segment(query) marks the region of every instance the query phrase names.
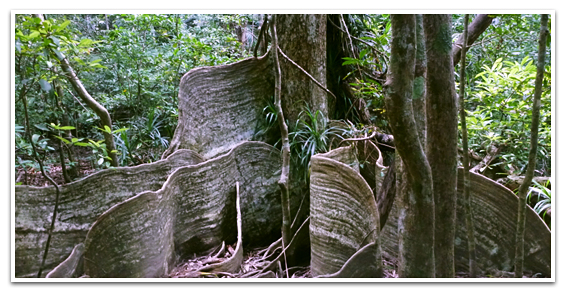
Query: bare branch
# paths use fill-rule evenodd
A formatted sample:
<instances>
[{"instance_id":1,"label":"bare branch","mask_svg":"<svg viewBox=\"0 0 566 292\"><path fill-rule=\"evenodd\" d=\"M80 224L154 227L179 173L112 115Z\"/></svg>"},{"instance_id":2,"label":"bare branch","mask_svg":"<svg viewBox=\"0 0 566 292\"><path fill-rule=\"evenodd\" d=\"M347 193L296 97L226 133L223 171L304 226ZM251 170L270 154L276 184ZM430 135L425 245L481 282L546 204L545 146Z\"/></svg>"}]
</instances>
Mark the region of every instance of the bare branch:
<instances>
[{"instance_id":1,"label":"bare branch","mask_svg":"<svg viewBox=\"0 0 566 292\"><path fill-rule=\"evenodd\" d=\"M336 99L336 96L329 90L321 84L305 70L291 59L286 55L285 55L283 51L278 47L278 50L281 55L287 60L295 66L300 70L307 76L318 86Z\"/></svg>"}]
</instances>

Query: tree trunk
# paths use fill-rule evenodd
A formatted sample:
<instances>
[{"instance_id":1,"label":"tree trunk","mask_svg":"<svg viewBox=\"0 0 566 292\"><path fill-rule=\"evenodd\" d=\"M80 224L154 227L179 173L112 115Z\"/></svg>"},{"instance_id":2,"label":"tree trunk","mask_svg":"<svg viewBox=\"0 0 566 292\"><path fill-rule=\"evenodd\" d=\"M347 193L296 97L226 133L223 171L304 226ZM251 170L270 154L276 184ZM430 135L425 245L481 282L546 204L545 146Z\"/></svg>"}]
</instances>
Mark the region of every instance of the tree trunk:
<instances>
[{"instance_id":1,"label":"tree trunk","mask_svg":"<svg viewBox=\"0 0 566 292\"><path fill-rule=\"evenodd\" d=\"M433 199L431 170L428 161L418 137L418 130L414 120L412 104L416 52L415 23L416 25L415 15L391 15L392 31L390 68L385 86L386 96L385 100L389 122L396 141L395 145L400 158L408 174L406 179L411 190L403 193L409 193L409 200L403 200L403 209L399 224L400 242L399 276L404 277L434 277L434 244L433 240L434 222L434 203Z\"/></svg>"},{"instance_id":2,"label":"tree trunk","mask_svg":"<svg viewBox=\"0 0 566 292\"><path fill-rule=\"evenodd\" d=\"M277 30L280 41L280 49L291 59L304 69L326 88L326 14L286 14L277 16ZM307 106L315 113L318 109L328 119L328 105L330 96L315 84L296 67L288 61L282 61L281 65L282 77L282 103L283 111L290 124L294 125L299 117L299 113Z\"/></svg>"},{"instance_id":3,"label":"tree trunk","mask_svg":"<svg viewBox=\"0 0 566 292\"><path fill-rule=\"evenodd\" d=\"M434 195L435 225L434 234L434 247L436 271L436 277L453 278L455 273L454 260L454 246L456 207L458 118L456 97L454 84L454 69L452 61L451 15L436 15L424 15L423 19L426 44L427 71L426 90L427 135L427 155L432 172Z\"/></svg>"},{"instance_id":4,"label":"tree trunk","mask_svg":"<svg viewBox=\"0 0 566 292\"><path fill-rule=\"evenodd\" d=\"M524 250L524 239L526 208L526 196L533 177L536 164L536 160L538 136L538 131L540 115L540 101L542 93L542 82L545 69L546 41L549 32L547 27L548 23L548 15L544 13L541 17L541 22L538 57L537 71L535 83L535 88L533 102L530 144L530 149L527 168L524 181L519 188L518 194L519 199L516 236L515 267L515 278L522 278L523 274Z\"/></svg>"},{"instance_id":5,"label":"tree trunk","mask_svg":"<svg viewBox=\"0 0 566 292\"><path fill-rule=\"evenodd\" d=\"M417 47L415 69L414 90L414 94L412 102L413 106L413 113L419 136L419 140L423 148L426 144L426 133L427 129L426 120L426 101L425 96L426 64L426 51L423 27L423 18L422 14L416 14L416 33Z\"/></svg>"}]
</instances>

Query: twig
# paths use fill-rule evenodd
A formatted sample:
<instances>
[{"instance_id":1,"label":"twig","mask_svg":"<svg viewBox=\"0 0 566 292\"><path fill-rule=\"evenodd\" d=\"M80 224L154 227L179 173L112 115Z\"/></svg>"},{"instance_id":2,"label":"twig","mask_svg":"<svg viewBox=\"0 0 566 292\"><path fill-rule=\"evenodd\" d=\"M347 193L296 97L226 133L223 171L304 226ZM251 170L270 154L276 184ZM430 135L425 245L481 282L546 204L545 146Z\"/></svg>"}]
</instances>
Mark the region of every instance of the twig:
<instances>
[{"instance_id":1,"label":"twig","mask_svg":"<svg viewBox=\"0 0 566 292\"><path fill-rule=\"evenodd\" d=\"M306 71L300 66L291 59L286 55L285 55L283 51L278 47L278 50L281 55L287 60L299 69L306 75L318 86L336 99L337 99L335 95L329 90L321 84L313 77Z\"/></svg>"}]
</instances>

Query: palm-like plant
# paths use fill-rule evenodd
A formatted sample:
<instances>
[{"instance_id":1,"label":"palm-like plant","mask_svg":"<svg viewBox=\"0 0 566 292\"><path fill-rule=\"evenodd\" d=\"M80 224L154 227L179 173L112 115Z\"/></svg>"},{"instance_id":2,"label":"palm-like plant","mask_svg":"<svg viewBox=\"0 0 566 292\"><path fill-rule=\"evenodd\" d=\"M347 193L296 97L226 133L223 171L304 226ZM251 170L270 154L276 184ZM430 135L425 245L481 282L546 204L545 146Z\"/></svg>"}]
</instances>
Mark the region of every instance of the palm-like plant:
<instances>
[{"instance_id":1,"label":"palm-like plant","mask_svg":"<svg viewBox=\"0 0 566 292\"><path fill-rule=\"evenodd\" d=\"M299 115L299 118L289 135L291 151L295 154L294 156L298 158L302 169L308 169L310 160L310 157L318 153L323 153L329 151L331 139L336 138L343 139L343 130L337 127L329 127L327 119L322 112L318 111L314 112L307 106Z\"/></svg>"},{"instance_id":2,"label":"palm-like plant","mask_svg":"<svg viewBox=\"0 0 566 292\"><path fill-rule=\"evenodd\" d=\"M550 213L552 205L551 202L551 190L547 187L549 180L544 186L534 180L535 187L531 187L529 192L527 195L527 200L530 202L531 197L533 193L538 197L538 201L535 205L533 209L538 214L544 219L547 213Z\"/></svg>"}]
</instances>

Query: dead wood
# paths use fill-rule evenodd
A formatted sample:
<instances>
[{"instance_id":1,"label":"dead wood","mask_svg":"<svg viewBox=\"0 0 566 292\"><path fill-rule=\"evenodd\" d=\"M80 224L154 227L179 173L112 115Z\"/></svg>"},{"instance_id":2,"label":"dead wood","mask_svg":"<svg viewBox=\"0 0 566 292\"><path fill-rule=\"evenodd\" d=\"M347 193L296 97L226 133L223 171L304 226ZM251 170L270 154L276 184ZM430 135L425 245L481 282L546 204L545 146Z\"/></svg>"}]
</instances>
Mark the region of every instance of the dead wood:
<instances>
[{"instance_id":1,"label":"dead wood","mask_svg":"<svg viewBox=\"0 0 566 292\"><path fill-rule=\"evenodd\" d=\"M480 173L484 171L486 167L488 167L501 151L502 147L491 145L485 156L480 163L479 163L472 168L471 167L470 172L476 173Z\"/></svg>"}]
</instances>

